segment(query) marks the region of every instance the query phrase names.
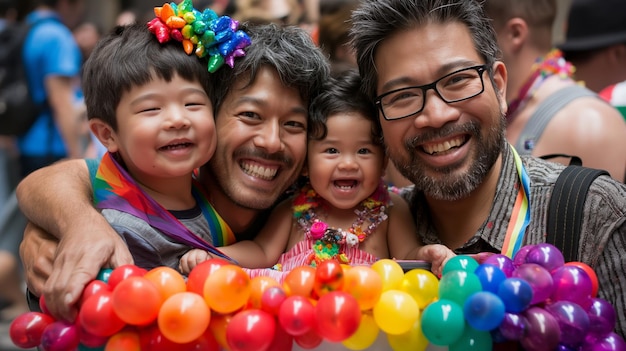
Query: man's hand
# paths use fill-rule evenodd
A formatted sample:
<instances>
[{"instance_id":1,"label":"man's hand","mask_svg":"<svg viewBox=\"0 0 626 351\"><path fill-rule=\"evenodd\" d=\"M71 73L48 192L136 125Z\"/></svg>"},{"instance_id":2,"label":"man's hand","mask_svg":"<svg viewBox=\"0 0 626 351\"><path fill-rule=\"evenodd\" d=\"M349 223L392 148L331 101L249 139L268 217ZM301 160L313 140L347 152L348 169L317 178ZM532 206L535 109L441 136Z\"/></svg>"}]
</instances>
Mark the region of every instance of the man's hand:
<instances>
[{"instance_id":1,"label":"man's hand","mask_svg":"<svg viewBox=\"0 0 626 351\"><path fill-rule=\"evenodd\" d=\"M97 276L101 269L107 267L114 268L121 265L133 263L132 257L125 243L121 238L110 226L101 215L78 219L77 222L86 221L90 224L78 223L71 227L83 231L64 233L63 237L59 242L55 254L51 271L42 291L48 308L51 314L57 318L69 321L74 321L77 314L77 304L82 294L84 287ZM80 228L91 228L84 231ZM42 273L47 271L41 268Z\"/></svg>"},{"instance_id":2,"label":"man's hand","mask_svg":"<svg viewBox=\"0 0 626 351\"><path fill-rule=\"evenodd\" d=\"M58 243L58 239L47 233L29 221L25 229L23 239L20 245L20 255L24 269L28 288L34 295L39 296L43 293L43 288L45 283L52 271L54 256Z\"/></svg>"}]
</instances>

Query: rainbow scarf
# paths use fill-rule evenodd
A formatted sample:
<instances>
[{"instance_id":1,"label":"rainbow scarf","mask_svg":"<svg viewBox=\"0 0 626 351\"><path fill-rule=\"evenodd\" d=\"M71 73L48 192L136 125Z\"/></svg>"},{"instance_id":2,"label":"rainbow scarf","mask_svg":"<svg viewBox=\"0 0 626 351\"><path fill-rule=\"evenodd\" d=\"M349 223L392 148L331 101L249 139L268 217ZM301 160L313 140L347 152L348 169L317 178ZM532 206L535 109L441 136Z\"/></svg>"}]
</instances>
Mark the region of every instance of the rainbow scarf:
<instances>
[{"instance_id":1,"label":"rainbow scarf","mask_svg":"<svg viewBox=\"0 0 626 351\"><path fill-rule=\"evenodd\" d=\"M530 179L523 165L520 157L514 147L510 146L513 154L517 171L520 181L518 192L510 220L508 225L505 239L501 253L507 256L513 258L522 245L526 229L530 221L530 201L529 197L530 191Z\"/></svg>"},{"instance_id":2,"label":"rainbow scarf","mask_svg":"<svg viewBox=\"0 0 626 351\"><path fill-rule=\"evenodd\" d=\"M192 232L175 217L141 189L130 175L114 158L111 154L107 152L102 159L93 182L95 206L100 209L115 209L132 215L144 221L177 242L183 243L191 247L205 250L222 258L231 259L220 251L213 245ZM192 194L201 208L202 212L209 224L211 236L214 244L218 246L230 245L236 241L232 231L207 200L196 181L194 179L192 189Z\"/></svg>"}]
</instances>

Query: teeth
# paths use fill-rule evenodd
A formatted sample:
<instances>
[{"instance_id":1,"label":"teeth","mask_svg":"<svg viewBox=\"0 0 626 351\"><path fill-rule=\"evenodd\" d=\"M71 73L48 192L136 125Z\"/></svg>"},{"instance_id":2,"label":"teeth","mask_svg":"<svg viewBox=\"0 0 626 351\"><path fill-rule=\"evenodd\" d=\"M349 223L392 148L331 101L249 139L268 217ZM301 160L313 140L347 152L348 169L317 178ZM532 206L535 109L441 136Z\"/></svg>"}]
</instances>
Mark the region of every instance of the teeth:
<instances>
[{"instance_id":1,"label":"teeth","mask_svg":"<svg viewBox=\"0 0 626 351\"><path fill-rule=\"evenodd\" d=\"M241 166L242 170L248 175L266 180L271 180L275 176L277 172L277 168L267 168L259 165L243 164L242 162Z\"/></svg>"},{"instance_id":2,"label":"teeth","mask_svg":"<svg viewBox=\"0 0 626 351\"><path fill-rule=\"evenodd\" d=\"M451 148L460 146L463 141L463 137L459 137L442 143L425 145L423 147L424 151L430 154L438 153L450 150Z\"/></svg>"}]
</instances>

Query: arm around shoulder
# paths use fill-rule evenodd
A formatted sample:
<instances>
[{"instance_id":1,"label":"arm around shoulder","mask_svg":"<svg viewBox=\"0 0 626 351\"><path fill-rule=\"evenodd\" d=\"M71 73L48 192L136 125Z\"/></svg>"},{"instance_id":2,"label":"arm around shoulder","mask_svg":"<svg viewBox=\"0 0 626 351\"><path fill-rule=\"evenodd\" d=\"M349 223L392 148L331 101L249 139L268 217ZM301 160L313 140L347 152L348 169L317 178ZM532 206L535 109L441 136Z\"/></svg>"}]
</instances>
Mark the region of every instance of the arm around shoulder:
<instances>
[{"instance_id":1,"label":"arm around shoulder","mask_svg":"<svg viewBox=\"0 0 626 351\"><path fill-rule=\"evenodd\" d=\"M57 237L61 236L66 227L80 218L84 218L91 208L97 215L97 211L93 207L91 197L91 185L88 168L84 160L75 159L73 160L62 161L35 171L22 180L18 186L16 192L20 209L30 221Z\"/></svg>"}]
</instances>

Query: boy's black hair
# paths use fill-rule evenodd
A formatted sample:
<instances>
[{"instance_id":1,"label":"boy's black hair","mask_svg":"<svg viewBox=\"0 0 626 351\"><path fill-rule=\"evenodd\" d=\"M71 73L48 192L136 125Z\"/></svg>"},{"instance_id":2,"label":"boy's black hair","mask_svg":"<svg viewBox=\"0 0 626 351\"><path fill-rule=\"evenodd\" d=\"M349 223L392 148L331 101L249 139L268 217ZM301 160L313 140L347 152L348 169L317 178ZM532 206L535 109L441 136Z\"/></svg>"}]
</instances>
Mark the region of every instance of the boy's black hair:
<instances>
[{"instance_id":1,"label":"boy's black hair","mask_svg":"<svg viewBox=\"0 0 626 351\"><path fill-rule=\"evenodd\" d=\"M174 40L162 44L157 40L156 36L149 31L147 25L143 23L117 27L109 34L100 40L85 64L82 80L88 119L98 118L110 125L113 130L117 130L116 110L123 94L129 91L132 87L145 85L157 77L169 82L176 74L185 80L200 82L209 97L212 96L211 76L207 68L207 61L194 55L187 55L184 51L181 43ZM222 66L222 70L231 68Z\"/></svg>"},{"instance_id":2,"label":"boy's black hair","mask_svg":"<svg viewBox=\"0 0 626 351\"><path fill-rule=\"evenodd\" d=\"M372 139L376 145L383 145L382 131L377 115L376 107L361 88L362 82L361 78L355 69L344 71L332 79L328 80L324 86L320 94L312 101L309 114L308 138L314 140L321 140L325 138L327 134L326 122L331 115L347 113L358 113L372 122Z\"/></svg>"}]
</instances>

